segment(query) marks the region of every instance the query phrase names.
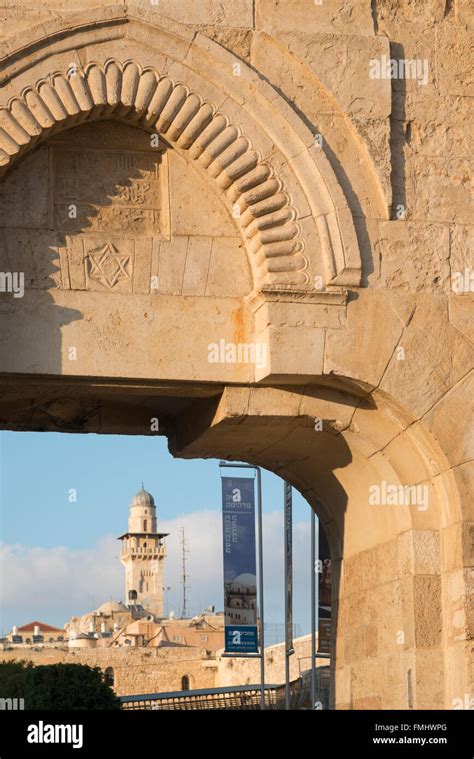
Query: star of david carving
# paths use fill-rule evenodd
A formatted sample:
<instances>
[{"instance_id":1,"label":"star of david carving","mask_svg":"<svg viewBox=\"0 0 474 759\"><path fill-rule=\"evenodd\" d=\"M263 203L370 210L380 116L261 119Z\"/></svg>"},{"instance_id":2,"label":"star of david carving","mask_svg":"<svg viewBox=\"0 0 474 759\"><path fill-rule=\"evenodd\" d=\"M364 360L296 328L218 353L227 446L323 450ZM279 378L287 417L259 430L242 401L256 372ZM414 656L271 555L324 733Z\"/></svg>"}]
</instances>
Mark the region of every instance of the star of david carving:
<instances>
[{"instance_id":1,"label":"star of david carving","mask_svg":"<svg viewBox=\"0 0 474 759\"><path fill-rule=\"evenodd\" d=\"M130 255L120 253L112 243L108 242L101 247L88 252L89 272L89 278L99 282L110 290L119 282L126 279L130 279Z\"/></svg>"}]
</instances>

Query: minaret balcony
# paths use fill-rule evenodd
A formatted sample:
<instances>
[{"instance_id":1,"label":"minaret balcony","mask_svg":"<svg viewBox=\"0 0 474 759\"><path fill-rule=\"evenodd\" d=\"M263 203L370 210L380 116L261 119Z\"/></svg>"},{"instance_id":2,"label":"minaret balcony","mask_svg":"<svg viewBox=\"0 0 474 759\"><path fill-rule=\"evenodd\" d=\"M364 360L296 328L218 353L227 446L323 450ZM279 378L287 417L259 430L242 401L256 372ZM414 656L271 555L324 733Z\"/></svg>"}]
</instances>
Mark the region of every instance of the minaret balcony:
<instances>
[{"instance_id":1,"label":"minaret balcony","mask_svg":"<svg viewBox=\"0 0 474 759\"><path fill-rule=\"evenodd\" d=\"M162 557L166 555L165 549L163 546L151 547L132 547L123 548L121 555L123 557L129 556L152 557Z\"/></svg>"}]
</instances>

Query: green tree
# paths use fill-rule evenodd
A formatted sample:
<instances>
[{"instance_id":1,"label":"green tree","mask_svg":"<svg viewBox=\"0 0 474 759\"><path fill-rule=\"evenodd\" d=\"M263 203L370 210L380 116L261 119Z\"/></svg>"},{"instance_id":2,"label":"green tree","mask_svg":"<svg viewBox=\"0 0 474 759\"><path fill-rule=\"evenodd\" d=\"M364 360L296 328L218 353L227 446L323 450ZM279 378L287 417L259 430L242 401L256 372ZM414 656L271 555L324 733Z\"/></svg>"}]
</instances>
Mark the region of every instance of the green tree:
<instances>
[{"instance_id":1,"label":"green tree","mask_svg":"<svg viewBox=\"0 0 474 759\"><path fill-rule=\"evenodd\" d=\"M33 666L31 662L19 662L9 661L0 664L0 698L19 697L24 698L26 710L42 709L51 710L119 710L122 704L110 686L105 683L103 674L100 668L79 664L57 664Z\"/></svg>"},{"instance_id":2,"label":"green tree","mask_svg":"<svg viewBox=\"0 0 474 759\"><path fill-rule=\"evenodd\" d=\"M8 660L0 663L0 698L24 698L26 674L33 667L32 663L25 660L15 661L17 660Z\"/></svg>"}]
</instances>

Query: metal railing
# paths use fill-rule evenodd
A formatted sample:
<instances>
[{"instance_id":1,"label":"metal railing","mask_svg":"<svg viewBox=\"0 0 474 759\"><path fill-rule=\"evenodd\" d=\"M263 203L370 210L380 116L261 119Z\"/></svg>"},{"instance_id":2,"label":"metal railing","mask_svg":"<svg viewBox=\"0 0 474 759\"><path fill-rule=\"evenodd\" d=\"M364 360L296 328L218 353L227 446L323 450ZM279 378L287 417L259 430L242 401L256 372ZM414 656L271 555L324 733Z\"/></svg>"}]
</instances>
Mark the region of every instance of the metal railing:
<instances>
[{"instance_id":1,"label":"metal railing","mask_svg":"<svg viewBox=\"0 0 474 759\"><path fill-rule=\"evenodd\" d=\"M123 709L128 710L204 710L209 709L232 710L261 710L261 684L250 684L243 686L232 686L209 689L181 691L125 696L120 697ZM310 708L310 688L301 678L290 684L290 709L303 709ZM265 685L265 709L285 709L285 696L284 685Z\"/></svg>"},{"instance_id":2,"label":"metal railing","mask_svg":"<svg viewBox=\"0 0 474 759\"><path fill-rule=\"evenodd\" d=\"M124 696L120 697L123 709L130 710L192 710L215 709L245 709L260 710L261 688L260 684L255 685L233 686L209 689L171 692L140 695ZM276 702L277 689L281 686L271 685L265 685L265 701L267 706L271 708Z\"/></svg>"}]
</instances>

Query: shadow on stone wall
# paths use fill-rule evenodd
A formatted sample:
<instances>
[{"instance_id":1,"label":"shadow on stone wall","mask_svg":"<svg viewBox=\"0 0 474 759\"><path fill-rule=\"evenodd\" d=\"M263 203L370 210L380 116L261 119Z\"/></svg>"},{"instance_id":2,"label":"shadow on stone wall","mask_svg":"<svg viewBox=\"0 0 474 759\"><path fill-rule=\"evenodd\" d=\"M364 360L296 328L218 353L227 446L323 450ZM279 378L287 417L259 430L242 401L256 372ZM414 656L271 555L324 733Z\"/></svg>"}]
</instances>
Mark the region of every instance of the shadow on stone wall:
<instances>
[{"instance_id":1,"label":"shadow on stone wall","mask_svg":"<svg viewBox=\"0 0 474 759\"><path fill-rule=\"evenodd\" d=\"M81 369L81 353L88 350L83 337L80 346L74 344L74 332L69 332L66 345L63 328L83 319L88 303L101 314L101 329L114 329L109 323L111 306L116 306L115 293L150 292L150 272L141 263L143 258L140 240L161 234L162 216L159 167L166 147L163 143L158 151L151 149L149 135L142 130L109 121L75 126L51 137L14 167L3 179L0 188L0 271L7 276L5 290L13 274L12 284L24 278L24 296L19 298L12 292L0 292L0 373L15 373L47 376L90 373ZM50 392L39 398L31 380L31 397L25 399L25 387L17 395L10 382L2 394L2 404L8 403L8 419L0 412L0 426L11 426L14 416L16 430L65 429L80 431L93 406L70 395L64 397ZM97 296L103 296L98 307Z\"/></svg>"}]
</instances>

